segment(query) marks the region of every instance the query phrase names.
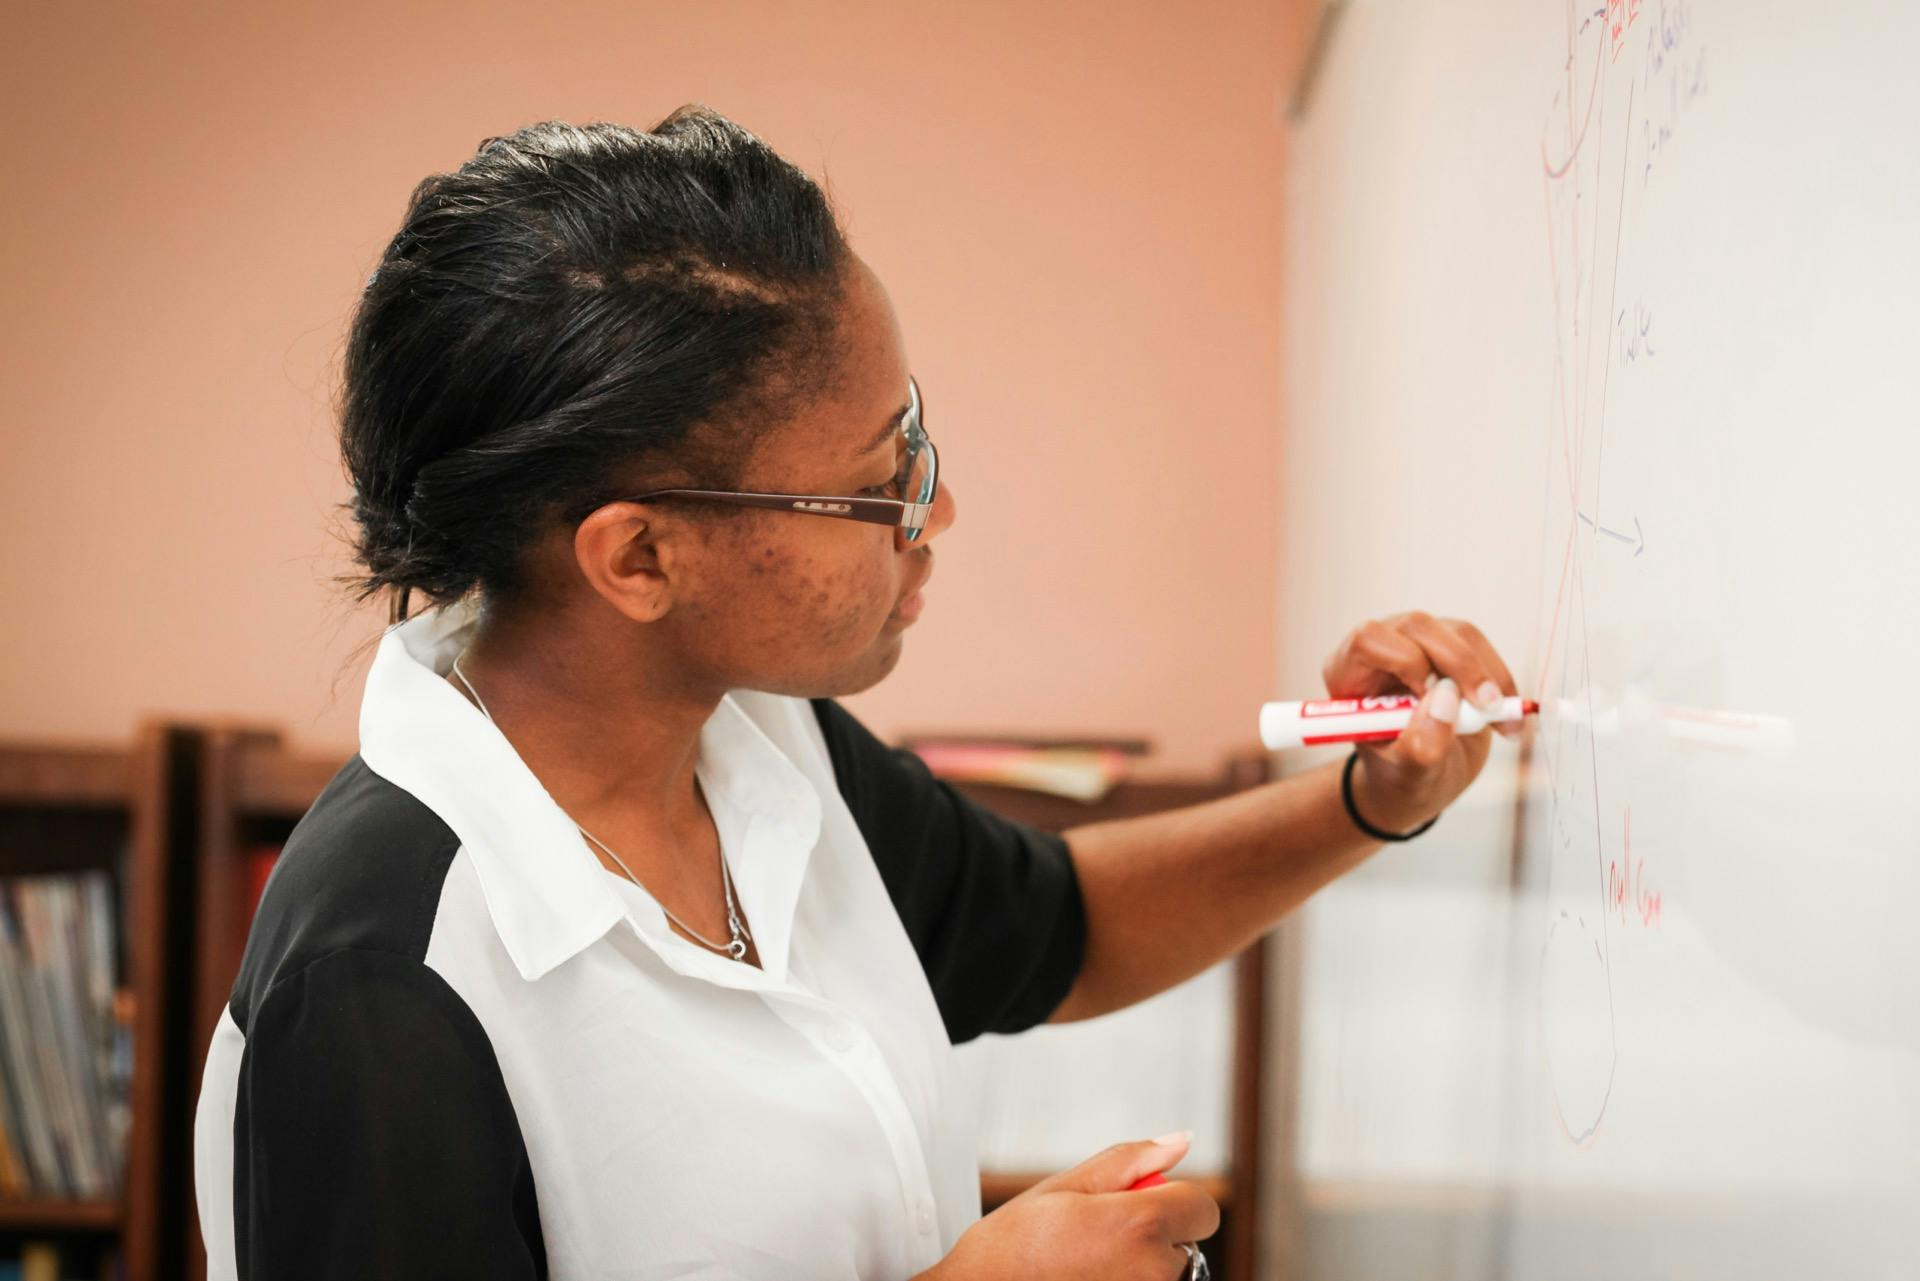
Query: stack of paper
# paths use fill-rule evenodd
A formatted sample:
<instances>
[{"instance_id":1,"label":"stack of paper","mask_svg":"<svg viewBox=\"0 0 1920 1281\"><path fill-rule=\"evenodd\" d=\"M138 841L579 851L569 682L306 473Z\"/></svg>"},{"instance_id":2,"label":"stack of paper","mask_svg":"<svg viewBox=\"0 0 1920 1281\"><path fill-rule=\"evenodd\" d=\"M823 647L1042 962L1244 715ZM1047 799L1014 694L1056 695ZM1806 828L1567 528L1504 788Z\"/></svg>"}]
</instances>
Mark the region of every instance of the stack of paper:
<instances>
[{"instance_id":1,"label":"stack of paper","mask_svg":"<svg viewBox=\"0 0 1920 1281\"><path fill-rule=\"evenodd\" d=\"M1130 752L1120 747L1036 746L1018 744L940 740L923 740L907 744L936 775L949 780L984 783L1027 789L1089 802L1099 800L1128 772Z\"/></svg>"}]
</instances>

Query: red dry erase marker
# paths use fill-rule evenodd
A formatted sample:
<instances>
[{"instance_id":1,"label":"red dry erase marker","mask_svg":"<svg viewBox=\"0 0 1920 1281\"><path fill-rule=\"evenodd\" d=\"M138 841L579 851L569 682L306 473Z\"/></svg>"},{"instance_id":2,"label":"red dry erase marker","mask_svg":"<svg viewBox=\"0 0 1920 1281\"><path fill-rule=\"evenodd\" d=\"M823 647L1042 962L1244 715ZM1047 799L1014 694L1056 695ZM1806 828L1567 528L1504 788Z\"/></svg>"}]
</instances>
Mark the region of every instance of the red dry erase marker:
<instances>
[{"instance_id":1,"label":"red dry erase marker","mask_svg":"<svg viewBox=\"0 0 1920 1281\"><path fill-rule=\"evenodd\" d=\"M1314 745L1395 740L1406 728L1420 700L1412 695L1388 695L1362 698L1267 703L1262 706L1259 719L1261 737L1268 750ZM1496 723L1512 723L1539 712L1537 701L1507 696L1488 712L1463 699L1455 727L1459 734L1472 734Z\"/></svg>"},{"instance_id":2,"label":"red dry erase marker","mask_svg":"<svg viewBox=\"0 0 1920 1281\"><path fill-rule=\"evenodd\" d=\"M1188 1269L1181 1274L1183 1281L1209 1281L1209 1271L1206 1259L1196 1243L1176 1243L1187 1253L1189 1261ZM1132 1183L1127 1190L1135 1190L1157 1186L1167 1183L1162 1173L1156 1172L1144 1176Z\"/></svg>"}]
</instances>

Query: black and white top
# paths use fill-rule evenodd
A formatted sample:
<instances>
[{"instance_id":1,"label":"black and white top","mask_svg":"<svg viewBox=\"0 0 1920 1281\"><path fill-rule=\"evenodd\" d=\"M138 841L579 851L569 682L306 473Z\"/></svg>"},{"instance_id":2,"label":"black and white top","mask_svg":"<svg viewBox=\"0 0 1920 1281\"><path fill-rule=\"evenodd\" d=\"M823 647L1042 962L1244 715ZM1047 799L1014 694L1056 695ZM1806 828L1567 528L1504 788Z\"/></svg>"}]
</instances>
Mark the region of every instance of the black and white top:
<instances>
[{"instance_id":1,"label":"black and white top","mask_svg":"<svg viewBox=\"0 0 1920 1281\"><path fill-rule=\"evenodd\" d=\"M865 1279L901 1281L937 1262L981 1211L973 1118L955 1101L951 1045L1041 1023L1064 997L1081 964L1086 929L1081 894L1064 841L989 814L930 776L915 756L887 748L835 702L735 691L703 727L696 766L763 968L733 962L674 934L649 894L605 869L501 734L443 677L475 626L472 611L455 605L390 628L367 677L359 750L296 828L269 881L205 1068L195 1126L196 1194L213 1281L323 1278Z\"/></svg>"}]
</instances>

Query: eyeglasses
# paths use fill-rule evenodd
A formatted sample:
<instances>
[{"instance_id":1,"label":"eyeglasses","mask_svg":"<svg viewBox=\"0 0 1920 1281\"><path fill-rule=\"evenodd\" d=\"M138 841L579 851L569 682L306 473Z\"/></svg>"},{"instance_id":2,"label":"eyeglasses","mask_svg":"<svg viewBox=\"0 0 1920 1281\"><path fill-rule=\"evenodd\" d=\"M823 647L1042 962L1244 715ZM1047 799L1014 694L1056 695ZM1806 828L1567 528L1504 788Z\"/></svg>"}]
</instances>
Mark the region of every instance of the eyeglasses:
<instances>
[{"instance_id":1,"label":"eyeglasses","mask_svg":"<svg viewBox=\"0 0 1920 1281\"><path fill-rule=\"evenodd\" d=\"M926 434L922 419L922 401L916 382L909 377L909 407L901 423L906 446L894 478L884 487L897 497L806 495L682 489L659 490L622 500L630 503L671 499L716 502L852 520L899 527L907 544L918 540L930 517L938 478L937 452Z\"/></svg>"}]
</instances>

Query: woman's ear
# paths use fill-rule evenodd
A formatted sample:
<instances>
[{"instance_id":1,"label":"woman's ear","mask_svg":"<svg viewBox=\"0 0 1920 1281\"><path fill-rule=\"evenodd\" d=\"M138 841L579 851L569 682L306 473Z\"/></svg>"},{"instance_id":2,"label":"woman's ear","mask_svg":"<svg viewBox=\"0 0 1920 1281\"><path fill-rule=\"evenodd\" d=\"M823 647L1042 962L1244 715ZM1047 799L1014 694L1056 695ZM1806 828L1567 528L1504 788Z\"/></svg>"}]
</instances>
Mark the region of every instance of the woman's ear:
<instances>
[{"instance_id":1,"label":"woman's ear","mask_svg":"<svg viewBox=\"0 0 1920 1281\"><path fill-rule=\"evenodd\" d=\"M576 563L594 590L623 614L637 622L656 622L672 608L678 568L678 541L672 535L675 522L661 520L659 510L645 503L613 502L594 510L576 529L573 542Z\"/></svg>"}]
</instances>

